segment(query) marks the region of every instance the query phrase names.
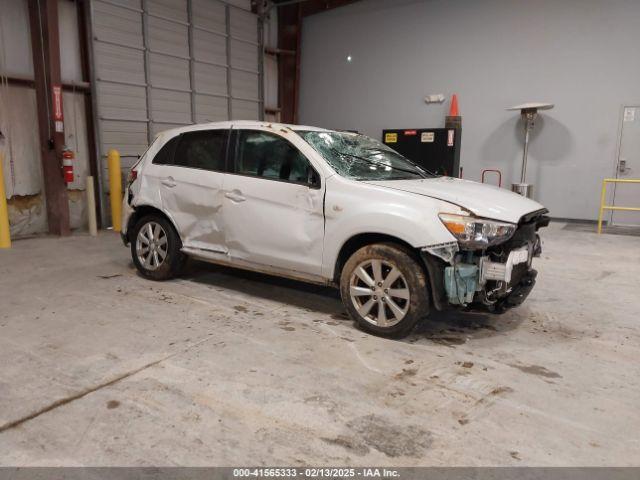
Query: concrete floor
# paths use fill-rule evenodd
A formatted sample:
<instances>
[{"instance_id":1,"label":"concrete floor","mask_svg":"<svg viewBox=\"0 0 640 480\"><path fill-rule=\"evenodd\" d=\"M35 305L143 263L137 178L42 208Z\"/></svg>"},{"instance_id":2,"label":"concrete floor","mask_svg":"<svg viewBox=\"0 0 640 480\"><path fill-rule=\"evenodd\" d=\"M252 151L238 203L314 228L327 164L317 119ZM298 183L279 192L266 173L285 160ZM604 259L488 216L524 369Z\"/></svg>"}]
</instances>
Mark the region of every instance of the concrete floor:
<instances>
[{"instance_id":1,"label":"concrete floor","mask_svg":"<svg viewBox=\"0 0 640 480\"><path fill-rule=\"evenodd\" d=\"M103 233L100 237L38 238L14 242L14 249L0 252L0 465L390 465L638 465L640 461L640 238L628 236L598 235L563 228L563 224L554 224L544 232L544 255L538 261L539 283L526 304L500 317L456 314L438 315L405 341L386 340L361 333L346 319L335 291L197 263L183 279L155 284L136 275L128 253L115 234Z\"/></svg>"}]
</instances>

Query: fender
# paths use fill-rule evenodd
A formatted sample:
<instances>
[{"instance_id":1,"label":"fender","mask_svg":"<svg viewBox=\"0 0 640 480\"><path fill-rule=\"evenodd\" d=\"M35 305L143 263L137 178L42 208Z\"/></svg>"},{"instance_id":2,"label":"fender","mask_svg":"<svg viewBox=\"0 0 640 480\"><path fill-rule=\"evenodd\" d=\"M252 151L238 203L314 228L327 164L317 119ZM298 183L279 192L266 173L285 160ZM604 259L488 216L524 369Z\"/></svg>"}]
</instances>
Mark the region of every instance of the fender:
<instances>
[{"instance_id":1,"label":"fender","mask_svg":"<svg viewBox=\"0 0 640 480\"><path fill-rule=\"evenodd\" d=\"M354 236L364 234L379 234L396 238L416 249L432 245L455 241L455 239L439 220L437 214L442 211L454 213L460 209L455 205L432 198L416 195L408 195L404 192L334 176L327 179L325 207L325 233L322 276L333 280L336 262L342 248Z\"/></svg>"}]
</instances>

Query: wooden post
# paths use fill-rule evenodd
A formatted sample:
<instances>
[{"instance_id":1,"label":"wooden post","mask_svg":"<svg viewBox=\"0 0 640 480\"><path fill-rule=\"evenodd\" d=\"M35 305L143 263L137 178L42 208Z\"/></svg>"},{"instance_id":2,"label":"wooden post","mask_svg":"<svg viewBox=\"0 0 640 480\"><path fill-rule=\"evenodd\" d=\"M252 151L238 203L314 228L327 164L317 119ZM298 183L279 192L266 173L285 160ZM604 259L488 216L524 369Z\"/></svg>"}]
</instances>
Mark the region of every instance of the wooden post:
<instances>
[{"instance_id":1,"label":"wooden post","mask_svg":"<svg viewBox=\"0 0 640 480\"><path fill-rule=\"evenodd\" d=\"M67 191L62 170L62 148L64 144L64 121L62 105L62 86L60 70L59 28L58 17L58 0L28 0L38 118L38 126L49 232L58 235L70 235L69 205Z\"/></svg>"}]
</instances>

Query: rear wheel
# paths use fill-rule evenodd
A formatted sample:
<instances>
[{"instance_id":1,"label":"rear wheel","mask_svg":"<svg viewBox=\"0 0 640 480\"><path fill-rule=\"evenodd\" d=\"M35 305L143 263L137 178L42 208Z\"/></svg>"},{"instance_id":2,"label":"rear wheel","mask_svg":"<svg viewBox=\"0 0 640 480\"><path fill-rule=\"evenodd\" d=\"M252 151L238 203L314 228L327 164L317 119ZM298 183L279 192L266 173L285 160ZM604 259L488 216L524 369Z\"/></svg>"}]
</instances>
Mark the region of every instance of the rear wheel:
<instances>
[{"instance_id":1,"label":"rear wheel","mask_svg":"<svg viewBox=\"0 0 640 480\"><path fill-rule=\"evenodd\" d=\"M149 215L142 218L136 223L131 236L131 252L134 264L138 270L144 277L155 280L166 280L172 278L180 272L187 257L180 252L181 245L180 238L170 222L160 215Z\"/></svg>"},{"instance_id":2,"label":"rear wheel","mask_svg":"<svg viewBox=\"0 0 640 480\"><path fill-rule=\"evenodd\" d=\"M422 267L407 250L392 244L372 244L364 247L355 252L345 264L341 274L340 285L342 300L350 315L361 328L372 333L385 336L398 337L406 336L414 328L418 321L428 313L428 296L426 275Z\"/></svg>"}]
</instances>

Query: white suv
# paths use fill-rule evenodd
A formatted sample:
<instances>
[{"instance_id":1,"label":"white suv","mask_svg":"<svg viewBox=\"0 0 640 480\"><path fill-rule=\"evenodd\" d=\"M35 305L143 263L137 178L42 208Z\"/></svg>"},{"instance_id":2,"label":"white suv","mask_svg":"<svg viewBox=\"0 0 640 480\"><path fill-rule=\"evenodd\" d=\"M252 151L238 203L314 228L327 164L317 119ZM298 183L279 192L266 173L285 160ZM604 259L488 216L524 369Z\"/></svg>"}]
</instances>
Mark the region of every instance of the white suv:
<instances>
[{"instance_id":1,"label":"white suv","mask_svg":"<svg viewBox=\"0 0 640 480\"><path fill-rule=\"evenodd\" d=\"M374 139L358 134L303 126L259 122L239 121L195 125L162 132L130 172L124 203L123 241L130 245L134 264L144 277L162 281L178 274L187 257L320 284L338 286L349 315L366 331L387 336L405 336L431 308L441 310L449 308L482 309L498 313L521 303L535 284L536 271L531 268L532 257L541 251L537 230L550 222L541 204L500 188L454 178L434 176Z\"/></svg>"}]
</instances>

